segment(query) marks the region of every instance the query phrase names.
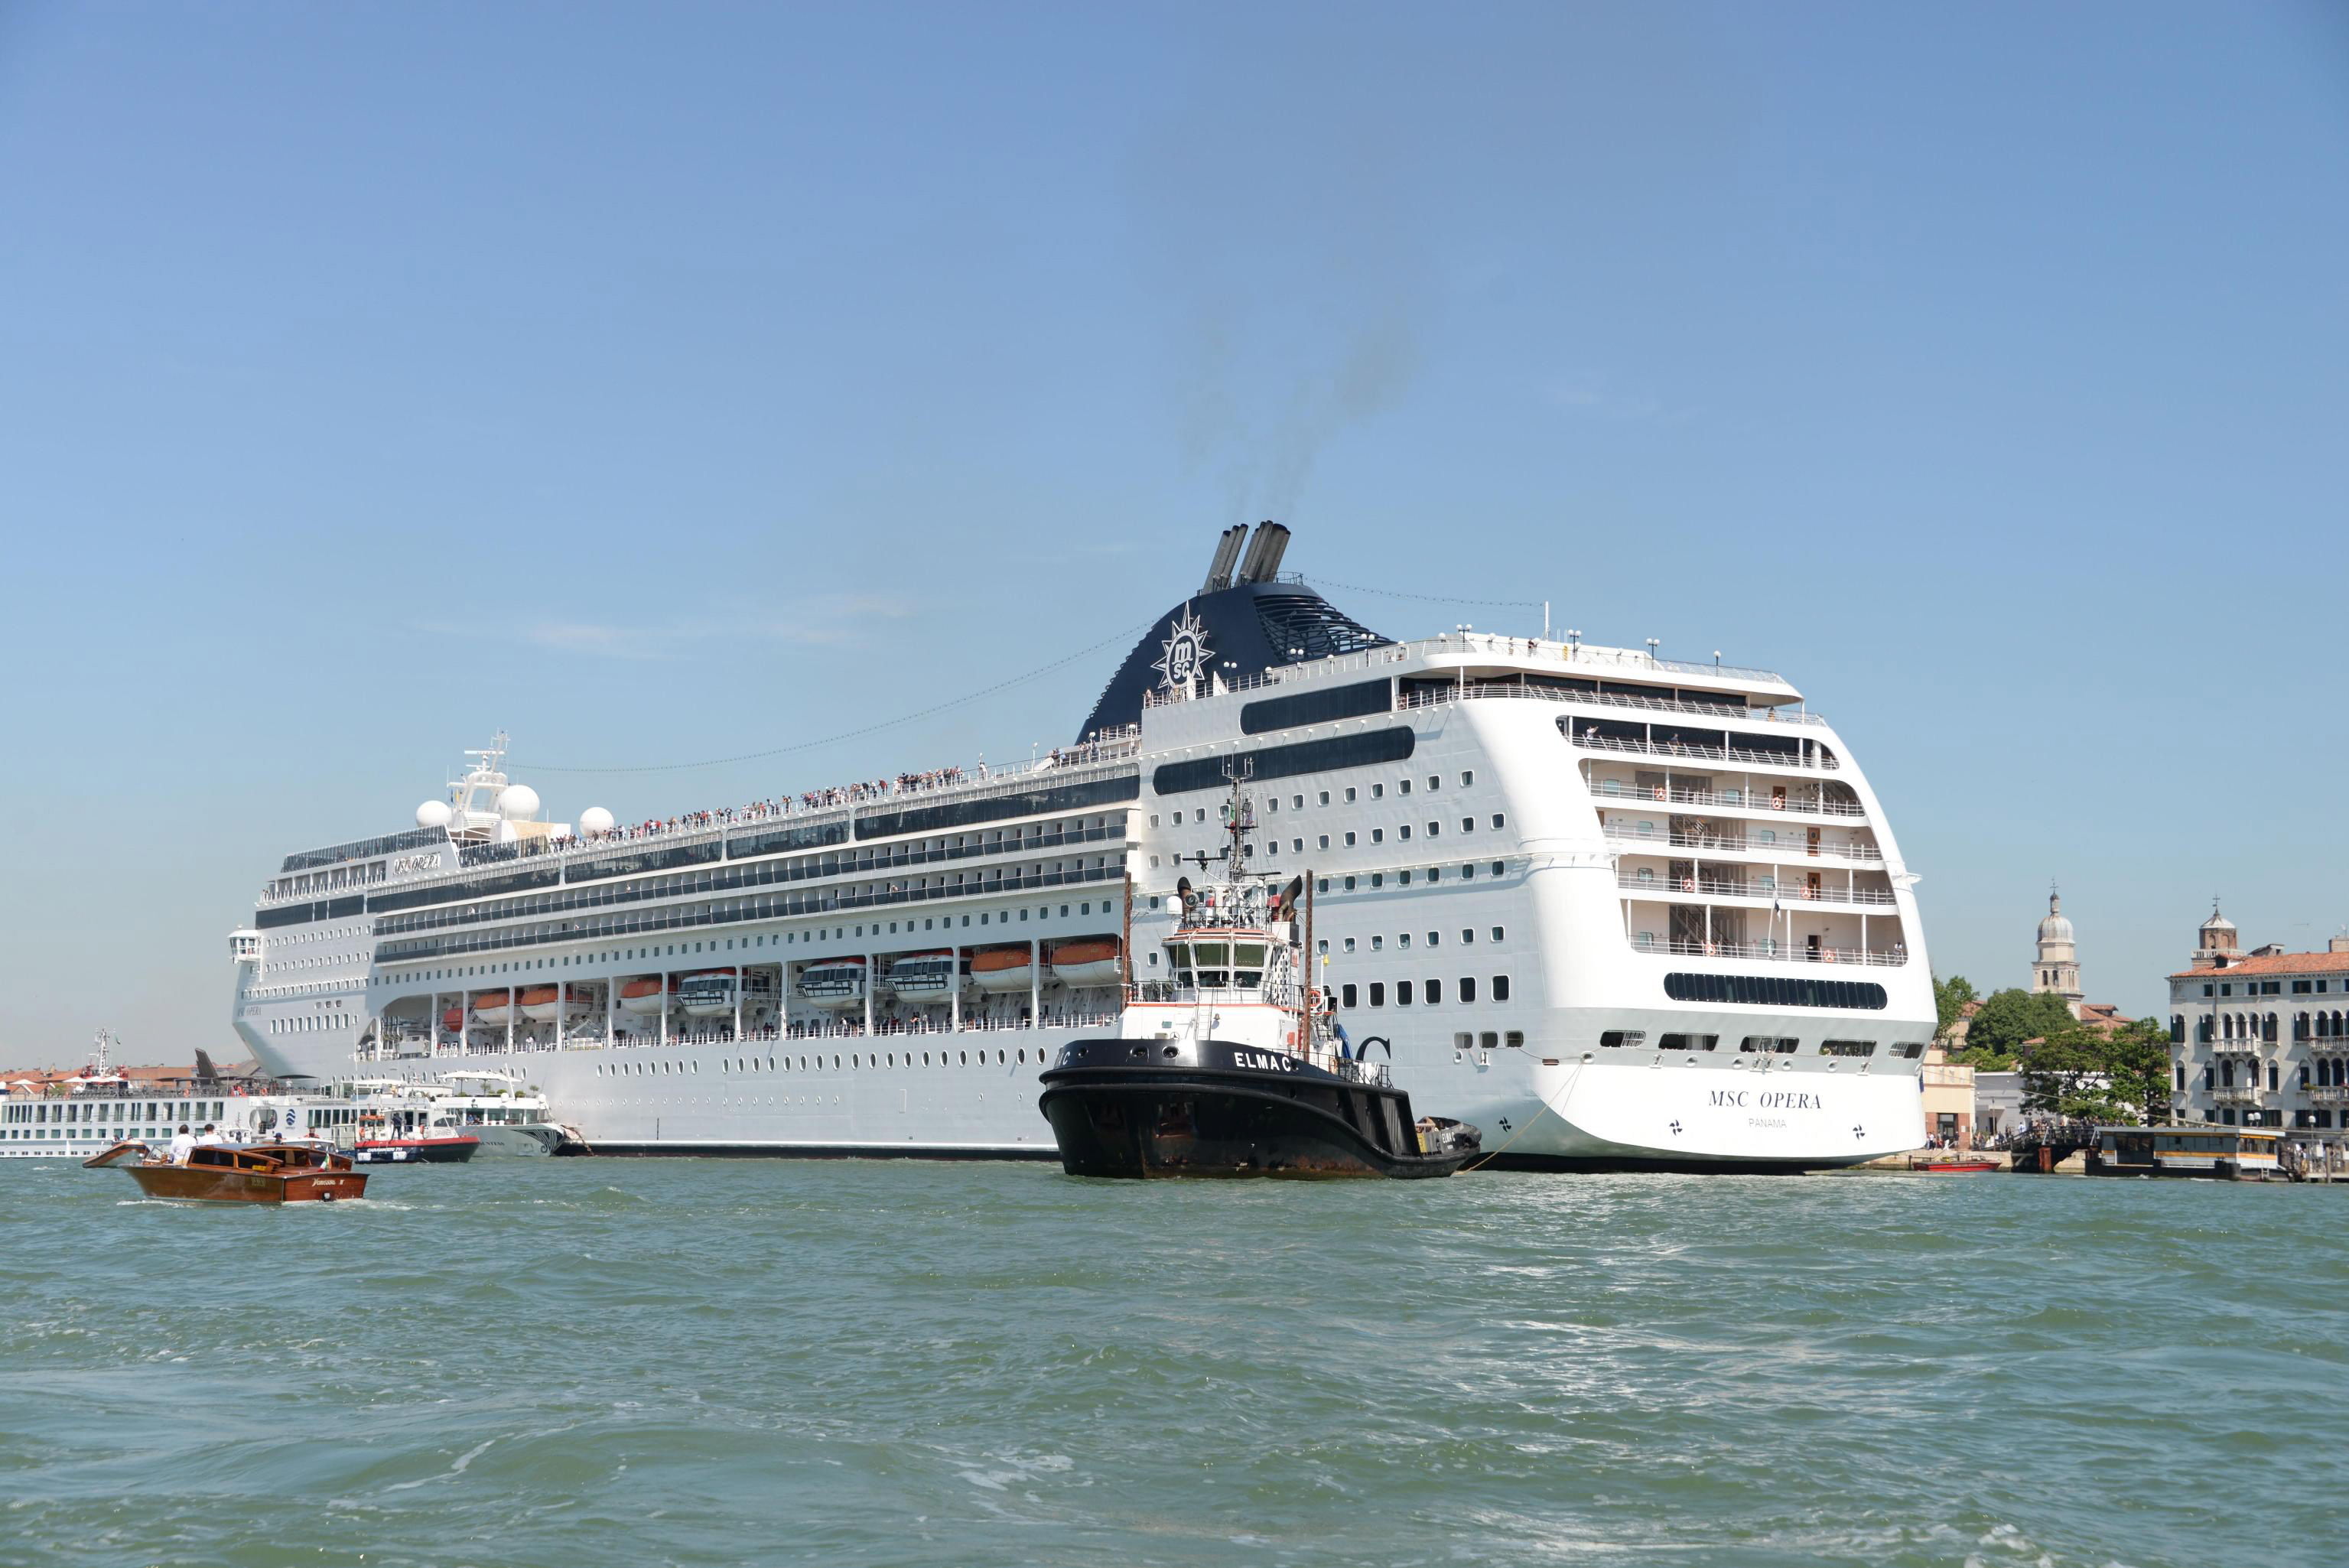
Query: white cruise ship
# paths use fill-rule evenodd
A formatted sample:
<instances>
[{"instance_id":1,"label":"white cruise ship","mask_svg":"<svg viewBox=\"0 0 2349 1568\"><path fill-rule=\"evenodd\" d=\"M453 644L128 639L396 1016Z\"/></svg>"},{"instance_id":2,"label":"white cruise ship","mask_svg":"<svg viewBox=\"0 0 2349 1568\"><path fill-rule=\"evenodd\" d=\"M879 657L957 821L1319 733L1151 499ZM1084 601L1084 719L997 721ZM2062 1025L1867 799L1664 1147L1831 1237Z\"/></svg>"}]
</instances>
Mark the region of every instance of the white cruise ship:
<instances>
[{"instance_id":1,"label":"white cruise ship","mask_svg":"<svg viewBox=\"0 0 2349 1568\"><path fill-rule=\"evenodd\" d=\"M518 1067L600 1153L1053 1158L1036 1078L1062 1044L1113 1027L1124 987L1172 979L1163 951L1186 858L1218 849L1229 767L1250 774L1263 869L1308 878L1318 974L1357 1045L1392 1050L1393 1078L1423 1110L1477 1124L1501 1166L1787 1171L1851 1164L1920 1144L1920 1062L1935 1017L1913 883L1878 801L1839 735L1777 674L1591 645L1460 632L1399 643L1364 629L1280 568L1286 529L1227 530L1205 582L1129 653L1069 748L1012 769L945 769L627 827L591 807L573 825L545 822L536 791L504 776L502 738L407 830L288 855L233 943L235 1027L268 1071L327 1078Z\"/></svg>"}]
</instances>

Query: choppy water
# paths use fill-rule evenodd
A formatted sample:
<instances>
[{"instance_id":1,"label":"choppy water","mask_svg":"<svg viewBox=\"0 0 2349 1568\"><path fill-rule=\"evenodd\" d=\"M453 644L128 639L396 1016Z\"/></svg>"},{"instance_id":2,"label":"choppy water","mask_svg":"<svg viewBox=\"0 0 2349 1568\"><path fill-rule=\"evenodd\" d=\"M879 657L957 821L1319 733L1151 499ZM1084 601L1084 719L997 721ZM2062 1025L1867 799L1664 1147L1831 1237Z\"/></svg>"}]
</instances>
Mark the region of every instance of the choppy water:
<instances>
[{"instance_id":1,"label":"choppy water","mask_svg":"<svg viewBox=\"0 0 2349 1568\"><path fill-rule=\"evenodd\" d=\"M1458 1563L2162 1565L2349 1563L2343 1512L2349 1191L2053 1179L1472 1177L1437 1183L1120 1185L1005 1164L521 1161L378 1173L368 1202L244 1212L143 1204L121 1174L16 1163L0 1170L0 1561L7 1563L484 1564Z\"/></svg>"}]
</instances>

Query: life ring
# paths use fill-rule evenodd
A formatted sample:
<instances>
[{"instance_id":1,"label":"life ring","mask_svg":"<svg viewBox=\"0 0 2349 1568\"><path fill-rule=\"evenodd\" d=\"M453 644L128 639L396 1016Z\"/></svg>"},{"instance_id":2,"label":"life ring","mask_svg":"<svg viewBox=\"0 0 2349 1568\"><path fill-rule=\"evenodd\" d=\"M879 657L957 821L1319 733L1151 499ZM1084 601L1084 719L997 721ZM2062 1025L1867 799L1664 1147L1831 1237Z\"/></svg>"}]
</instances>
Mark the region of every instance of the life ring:
<instances>
[{"instance_id":1,"label":"life ring","mask_svg":"<svg viewBox=\"0 0 2349 1568\"><path fill-rule=\"evenodd\" d=\"M1666 799L1667 792L1665 787L1661 785L1658 785L1651 788L1652 799L1659 801Z\"/></svg>"},{"instance_id":2,"label":"life ring","mask_svg":"<svg viewBox=\"0 0 2349 1568\"><path fill-rule=\"evenodd\" d=\"M1704 954L1708 956L1717 956L1719 953L1718 944L1708 940L1703 945Z\"/></svg>"},{"instance_id":3,"label":"life ring","mask_svg":"<svg viewBox=\"0 0 2349 1568\"><path fill-rule=\"evenodd\" d=\"M1784 810L1785 802L1783 796L1774 796L1771 802L1771 809L1775 810Z\"/></svg>"},{"instance_id":4,"label":"life ring","mask_svg":"<svg viewBox=\"0 0 2349 1568\"><path fill-rule=\"evenodd\" d=\"M1696 882L1694 878L1683 878L1682 883L1682 892L1693 893L1696 890Z\"/></svg>"},{"instance_id":5,"label":"life ring","mask_svg":"<svg viewBox=\"0 0 2349 1568\"><path fill-rule=\"evenodd\" d=\"M1832 964L1836 962L1835 949L1822 949L1822 962Z\"/></svg>"}]
</instances>

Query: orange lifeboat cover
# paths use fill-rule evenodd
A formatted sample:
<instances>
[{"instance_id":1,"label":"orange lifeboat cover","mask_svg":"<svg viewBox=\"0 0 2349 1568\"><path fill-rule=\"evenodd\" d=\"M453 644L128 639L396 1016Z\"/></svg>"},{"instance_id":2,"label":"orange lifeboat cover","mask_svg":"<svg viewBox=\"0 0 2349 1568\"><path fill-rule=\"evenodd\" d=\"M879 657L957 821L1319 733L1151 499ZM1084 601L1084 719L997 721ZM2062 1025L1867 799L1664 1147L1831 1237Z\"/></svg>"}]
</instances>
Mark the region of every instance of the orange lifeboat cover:
<instances>
[{"instance_id":1,"label":"orange lifeboat cover","mask_svg":"<svg viewBox=\"0 0 2349 1568\"><path fill-rule=\"evenodd\" d=\"M1116 958L1121 951L1117 938L1081 939L1061 944L1050 949L1050 959L1053 964L1067 965L1103 962Z\"/></svg>"},{"instance_id":2,"label":"orange lifeboat cover","mask_svg":"<svg viewBox=\"0 0 2349 1568\"><path fill-rule=\"evenodd\" d=\"M1030 953L1023 947L998 947L976 953L972 959L973 971L978 973L995 973L1026 967L1030 965Z\"/></svg>"}]
</instances>

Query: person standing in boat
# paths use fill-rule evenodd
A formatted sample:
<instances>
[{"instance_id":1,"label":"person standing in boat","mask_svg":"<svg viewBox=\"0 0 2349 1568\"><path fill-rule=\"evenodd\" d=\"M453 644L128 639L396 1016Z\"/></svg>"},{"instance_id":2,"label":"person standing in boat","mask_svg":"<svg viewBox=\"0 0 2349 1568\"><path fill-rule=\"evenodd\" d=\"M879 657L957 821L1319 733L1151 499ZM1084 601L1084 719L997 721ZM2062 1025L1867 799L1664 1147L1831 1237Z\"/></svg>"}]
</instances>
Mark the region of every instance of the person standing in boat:
<instances>
[{"instance_id":1,"label":"person standing in boat","mask_svg":"<svg viewBox=\"0 0 2349 1568\"><path fill-rule=\"evenodd\" d=\"M195 1140L188 1124L181 1123L169 1146L169 1158L171 1162L177 1165L185 1165L195 1145Z\"/></svg>"}]
</instances>

